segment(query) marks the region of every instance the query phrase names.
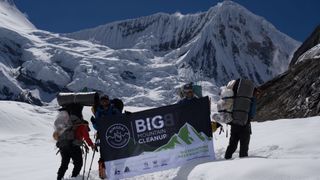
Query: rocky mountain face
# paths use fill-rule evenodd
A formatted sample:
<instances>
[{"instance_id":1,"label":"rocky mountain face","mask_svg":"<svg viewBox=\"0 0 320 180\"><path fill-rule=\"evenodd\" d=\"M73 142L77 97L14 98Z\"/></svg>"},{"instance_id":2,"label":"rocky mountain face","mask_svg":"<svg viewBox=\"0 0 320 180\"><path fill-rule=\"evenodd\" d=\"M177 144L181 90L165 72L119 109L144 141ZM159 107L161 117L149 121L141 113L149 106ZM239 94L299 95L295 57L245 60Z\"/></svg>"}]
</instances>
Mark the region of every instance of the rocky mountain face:
<instances>
[{"instance_id":1,"label":"rocky mountain face","mask_svg":"<svg viewBox=\"0 0 320 180\"><path fill-rule=\"evenodd\" d=\"M98 91L114 97L122 98L127 105L144 106L156 106L170 104L177 101L176 88L187 82L194 81L202 82L203 94L213 97L213 102L218 95L219 87L232 79L240 77L249 78L257 84L261 84L287 69L289 62L289 57L299 43L280 32L264 19L253 14L238 4L228 1L219 4L203 13L184 15L177 13L172 15L160 13L146 17L107 24L103 26L66 35L57 34L36 29L14 5L11 1L0 0L0 99L25 101L30 103L39 105L52 102L59 91Z\"/></svg>"},{"instance_id":2,"label":"rocky mountain face","mask_svg":"<svg viewBox=\"0 0 320 180\"><path fill-rule=\"evenodd\" d=\"M306 117L315 116L320 114L320 70L319 72L320 64L320 58L316 59L309 59L302 62L293 66L286 72L280 76L266 83L261 86L262 96L259 100L258 106L257 113L255 120L260 121L288 118L299 118Z\"/></svg>"},{"instance_id":3,"label":"rocky mountain face","mask_svg":"<svg viewBox=\"0 0 320 180\"><path fill-rule=\"evenodd\" d=\"M258 121L286 118L299 118L320 115L320 70L320 57L319 26L294 54L296 55L300 54L300 57L292 59L297 61L290 66L289 70L277 77L261 86L262 96L258 102L258 109L256 119ZM301 52L304 48L305 52Z\"/></svg>"}]
</instances>

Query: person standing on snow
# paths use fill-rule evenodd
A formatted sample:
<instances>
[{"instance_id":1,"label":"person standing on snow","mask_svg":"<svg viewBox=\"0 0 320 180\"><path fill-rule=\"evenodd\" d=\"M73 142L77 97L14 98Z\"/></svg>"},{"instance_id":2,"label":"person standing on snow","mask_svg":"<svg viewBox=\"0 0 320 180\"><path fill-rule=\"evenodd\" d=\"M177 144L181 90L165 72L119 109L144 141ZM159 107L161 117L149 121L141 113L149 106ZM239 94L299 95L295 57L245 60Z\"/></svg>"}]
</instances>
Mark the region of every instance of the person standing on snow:
<instances>
[{"instance_id":1,"label":"person standing on snow","mask_svg":"<svg viewBox=\"0 0 320 180\"><path fill-rule=\"evenodd\" d=\"M99 130L98 129L97 121L100 121L109 116L120 114L121 114L120 110L119 110L111 104L109 97L106 95L105 95L100 98L100 105L92 108L92 111L95 116L94 119L92 116L91 121L95 130ZM104 160L103 160L100 155L100 158L98 162L99 166L99 176L101 179L105 179L106 178ZM97 139L99 139L99 134L97 134Z\"/></svg>"},{"instance_id":2,"label":"person standing on snow","mask_svg":"<svg viewBox=\"0 0 320 180\"><path fill-rule=\"evenodd\" d=\"M232 123L233 122L230 123L231 127L231 135L229 140L229 144L226 151L225 155L225 159L231 159L233 154L236 150L238 145L239 140L240 142L240 149L239 156L240 158L249 156L248 155L249 145L250 141L250 137L252 133L251 125L251 121L254 117L256 113L256 104L260 94L260 90L256 88L255 88L253 93L253 97L251 99L251 103L250 110L247 123L243 126ZM238 87L235 85L233 89L235 90Z\"/></svg>"},{"instance_id":3,"label":"person standing on snow","mask_svg":"<svg viewBox=\"0 0 320 180\"><path fill-rule=\"evenodd\" d=\"M73 123L70 133L72 133L74 137L72 141L68 140L67 141L62 139L58 140L57 145L59 149L62 158L60 167L57 173L57 180L61 180L64 176L66 171L67 171L70 160L71 159L72 159L74 166L72 173L72 177L77 177L79 174L81 170L83 163L81 147L83 144L83 140L85 140L88 145L94 150L96 149L96 148L89 136L89 131L88 122L84 120L83 119L81 112L83 107L80 105L74 104L72 108L77 109L76 112L71 112L70 118Z\"/></svg>"},{"instance_id":4,"label":"person standing on snow","mask_svg":"<svg viewBox=\"0 0 320 180\"><path fill-rule=\"evenodd\" d=\"M198 99L197 98L194 93L193 88L193 84L191 83L187 83L189 84L185 84L183 87L183 92L184 98L182 99L177 103L182 104L183 104L188 102L194 99Z\"/></svg>"},{"instance_id":5,"label":"person standing on snow","mask_svg":"<svg viewBox=\"0 0 320 180\"><path fill-rule=\"evenodd\" d=\"M94 119L92 116L91 121L95 130L98 130L97 123L101 118L106 117L112 115L122 114L121 113L121 112L111 104L111 102L108 96L106 95L102 95L100 99L100 105L96 107L94 107L93 106L92 111L94 115Z\"/></svg>"}]
</instances>

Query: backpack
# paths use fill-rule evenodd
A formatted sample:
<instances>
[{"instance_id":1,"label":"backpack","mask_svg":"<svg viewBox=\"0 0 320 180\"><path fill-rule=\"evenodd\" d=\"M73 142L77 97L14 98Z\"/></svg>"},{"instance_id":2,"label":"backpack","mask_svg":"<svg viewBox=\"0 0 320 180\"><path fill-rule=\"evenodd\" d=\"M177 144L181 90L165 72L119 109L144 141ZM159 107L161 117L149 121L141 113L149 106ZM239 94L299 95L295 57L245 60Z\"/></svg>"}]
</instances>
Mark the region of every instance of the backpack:
<instances>
[{"instance_id":1,"label":"backpack","mask_svg":"<svg viewBox=\"0 0 320 180\"><path fill-rule=\"evenodd\" d=\"M55 121L54 122L54 129L53 138L57 141L59 137L68 127L72 126L72 122L71 124L69 113L65 110L67 109L60 109L57 116Z\"/></svg>"},{"instance_id":2,"label":"backpack","mask_svg":"<svg viewBox=\"0 0 320 180\"><path fill-rule=\"evenodd\" d=\"M202 93L202 86L200 85L193 85L193 91L195 95L195 96L199 98L203 96Z\"/></svg>"},{"instance_id":3,"label":"backpack","mask_svg":"<svg viewBox=\"0 0 320 180\"><path fill-rule=\"evenodd\" d=\"M234 94L233 90L228 88L224 86L219 89L221 89L221 93L220 95L221 99L218 101L217 106L218 112L227 112L231 113L233 108L233 104L234 100L233 101L234 95Z\"/></svg>"},{"instance_id":4,"label":"backpack","mask_svg":"<svg viewBox=\"0 0 320 180\"><path fill-rule=\"evenodd\" d=\"M254 85L252 81L245 79L238 79L235 83L233 87L233 90L235 94L234 97L234 101L233 105L232 116L233 120L232 123L236 125L245 126L247 123L249 118L249 114L251 106L254 88Z\"/></svg>"},{"instance_id":5,"label":"backpack","mask_svg":"<svg viewBox=\"0 0 320 180\"><path fill-rule=\"evenodd\" d=\"M231 86L225 86L221 87L220 99L217 103L217 109L219 113L217 114L215 114L211 117L216 121L222 123L229 123L233 120L232 117L233 104L234 100L233 101L234 95L234 94Z\"/></svg>"},{"instance_id":6,"label":"backpack","mask_svg":"<svg viewBox=\"0 0 320 180\"><path fill-rule=\"evenodd\" d=\"M82 121L78 116L71 114L70 115L67 110L64 109L60 110L54 123L54 129L53 138L57 141L55 145L59 148L63 148L72 145L76 145L81 146L82 144L82 140L77 140L75 137L75 132L78 127L82 122Z\"/></svg>"}]
</instances>

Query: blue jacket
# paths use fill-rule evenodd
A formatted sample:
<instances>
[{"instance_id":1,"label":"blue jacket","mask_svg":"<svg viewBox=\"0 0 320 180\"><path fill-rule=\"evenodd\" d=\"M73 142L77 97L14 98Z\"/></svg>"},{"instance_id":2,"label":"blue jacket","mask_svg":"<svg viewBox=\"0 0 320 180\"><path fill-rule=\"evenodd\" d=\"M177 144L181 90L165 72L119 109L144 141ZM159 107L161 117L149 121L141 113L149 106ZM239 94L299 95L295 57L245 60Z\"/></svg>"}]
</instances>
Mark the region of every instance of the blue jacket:
<instances>
[{"instance_id":1,"label":"blue jacket","mask_svg":"<svg viewBox=\"0 0 320 180\"><path fill-rule=\"evenodd\" d=\"M184 98L177 103L180 104L184 104L188 103L193 100L198 98L195 97L189 98L184 97L186 98Z\"/></svg>"},{"instance_id":2,"label":"blue jacket","mask_svg":"<svg viewBox=\"0 0 320 180\"><path fill-rule=\"evenodd\" d=\"M98 130L96 121L99 121L101 118L113 115L121 114L120 113L118 110L119 109L113 108L114 107L110 105L108 109L103 109L100 105L97 109L95 115L95 122L93 124L94 129L97 130Z\"/></svg>"},{"instance_id":3,"label":"blue jacket","mask_svg":"<svg viewBox=\"0 0 320 180\"><path fill-rule=\"evenodd\" d=\"M256 97L252 97L251 100L251 105L249 113L249 119L255 118L254 117L256 114L257 101Z\"/></svg>"}]
</instances>

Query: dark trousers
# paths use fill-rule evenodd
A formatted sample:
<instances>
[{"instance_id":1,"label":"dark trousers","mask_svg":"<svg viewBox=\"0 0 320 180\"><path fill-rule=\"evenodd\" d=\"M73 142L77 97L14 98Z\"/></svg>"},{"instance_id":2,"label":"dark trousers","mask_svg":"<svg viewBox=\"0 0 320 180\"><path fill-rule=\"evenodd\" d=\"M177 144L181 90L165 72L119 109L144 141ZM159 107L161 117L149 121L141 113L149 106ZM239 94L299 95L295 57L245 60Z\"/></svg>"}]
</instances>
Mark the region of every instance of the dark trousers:
<instances>
[{"instance_id":1,"label":"dark trousers","mask_svg":"<svg viewBox=\"0 0 320 180\"><path fill-rule=\"evenodd\" d=\"M76 177L80 172L83 164L82 153L80 146L77 146L71 145L66 147L60 148L60 153L62 158L60 167L57 174L58 174L57 180L58 178L58 180L62 179L66 171L67 171L70 160L71 159L72 159L74 166L72 173L72 177Z\"/></svg>"},{"instance_id":2,"label":"dark trousers","mask_svg":"<svg viewBox=\"0 0 320 180\"><path fill-rule=\"evenodd\" d=\"M233 153L236 151L238 144L239 140L240 142L240 148L239 157L247 157L248 155L249 146L251 131L251 125L249 124L245 126L243 126L231 125L231 135L229 140L229 144L226 151L225 155L225 159L229 159L232 158Z\"/></svg>"}]
</instances>

